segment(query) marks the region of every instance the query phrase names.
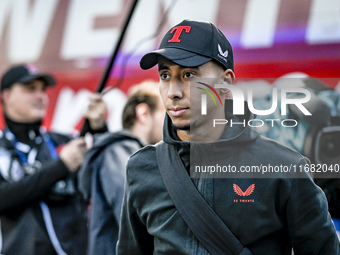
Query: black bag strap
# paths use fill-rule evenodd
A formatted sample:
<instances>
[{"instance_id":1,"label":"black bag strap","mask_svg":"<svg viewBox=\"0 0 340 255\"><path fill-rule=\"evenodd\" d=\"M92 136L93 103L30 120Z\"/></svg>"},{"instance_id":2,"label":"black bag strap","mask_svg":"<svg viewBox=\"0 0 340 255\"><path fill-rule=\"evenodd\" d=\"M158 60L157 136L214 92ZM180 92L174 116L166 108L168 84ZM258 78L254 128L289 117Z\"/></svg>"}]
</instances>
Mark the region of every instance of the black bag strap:
<instances>
[{"instance_id":1,"label":"black bag strap","mask_svg":"<svg viewBox=\"0 0 340 255\"><path fill-rule=\"evenodd\" d=\"M249 249L245 248L233 234L230 230L207 203L196 188L186 171L183 164L178 155L174 147L160 141L156 146L156 151L157 161L163 181L172 200L178 211L188 226L203 246L213 255L252 255Z\"/></svg>"}]
</instances>

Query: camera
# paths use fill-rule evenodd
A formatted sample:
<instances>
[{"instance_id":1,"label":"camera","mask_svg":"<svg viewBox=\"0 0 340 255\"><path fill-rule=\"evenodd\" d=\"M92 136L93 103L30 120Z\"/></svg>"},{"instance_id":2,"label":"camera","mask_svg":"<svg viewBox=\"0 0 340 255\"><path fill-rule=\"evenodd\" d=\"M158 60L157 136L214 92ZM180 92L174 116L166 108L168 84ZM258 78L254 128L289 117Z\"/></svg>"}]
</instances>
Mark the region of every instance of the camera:
<instances>
[{"instance_id":1,"label":"camera","mask_svg":"<svg viewBox=\"0 0 340 255\"><path fill-rule=\"evenodd\" d=\"M315 183L323 189L327 197L329 205L329 211L333 218L340 218L340 173L339 169L340 161L340 93L326 85L318 79L306 77L301 79L291 78L283 78L279 83L281 87L298 85L308 89L311 93L310 99L303 105L310 113L310 115L303 114L297 105L291 104L287 105L287 115L283 116L276 112L268 116L257 116L258 119L277 119L277 123L284 118L293 120L298 124L293 127L283 127L277 124L267 127L255 128L263 135L279 142L295 150L310 159L311 163L320 167L321 171L315 172L313 176ZM273 101L270 94L256 99L256 107L264 109L268 109ZM287 97L291 99L302 97L297 93L292 93Z\"/></svg>"}]
</instances>

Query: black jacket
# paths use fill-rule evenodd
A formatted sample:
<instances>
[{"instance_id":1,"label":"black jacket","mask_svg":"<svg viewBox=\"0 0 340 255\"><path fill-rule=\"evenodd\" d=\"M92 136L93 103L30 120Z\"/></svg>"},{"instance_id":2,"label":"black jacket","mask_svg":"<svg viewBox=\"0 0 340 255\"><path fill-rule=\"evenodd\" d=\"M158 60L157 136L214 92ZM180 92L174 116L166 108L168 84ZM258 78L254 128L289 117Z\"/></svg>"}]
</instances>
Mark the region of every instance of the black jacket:
<instances>
[{"instance_id":1,"label":"black jacket","mask_svg":"<svg viewBox=\"0 0 340 255\"><path fill-rule=\"evenodd\" d=\"M321 189L316 186L307 174L302 178L295 178L294 173L283 173L277 178L254 178L248 174L247 178L198 178L192 179L200 193L237 238L255 255L273 254L278 255L291 254L292 246L296 254L339 254L339 243L333 223L327 211L327 202ZM177 211L164 185L157 164L154 146L148 146L138 152L130 158L127 167L127 181L122 214L121 227L117 249L118 253L123 255L154 254L209 254L189 229ZM296 152L271 140L264 138L248 126L244 128L239 125L234 128L228 127L220 140L215 143L206 144L198 143L185 143L179 140L171 125L171 121L167 115L164 127L164 141L177 149L183 163L188 171L190 166L190 149L194 151L205 151L203 157L212 159L215 164L236 166L239 170L241 166L268 165L294 165L298 166L308 164L308 160ZM241 195L245 192L251 187L255 187L251 193L251 188L246 196ZM227 112L226 118L235 118ZM225 109L231 109L228 102ZM196 161L201 163L201 158ZM248 118L253 117L248 114Z\"/></svg>"},{"instance_id":2,"label":"black jacket","mask_svg":"<svg viewBox=\"0 0 340 255\"><path fill-rule=\"evenodd\" d=\"M70 176L67 168L62 161L58 158L57 153L61 146L69 141L70 137L54 133L41 133L50 140L48 142L42 138L38 147L35 162L37 169L34 174L28 174L27 169L22 165L20 154L14 146L15 140L6 132L1 132L0 143L0 248L0 254L10 255L23 254L27 255L56 254L51 242L43 216L41 203L46 204L50 213L54 230L61 247L63 251L70 255L84 254L86 250L87 237L86 214L86 204L82 202L80 196L75 189L74 178Z\"/></svg>"}]
</instances>

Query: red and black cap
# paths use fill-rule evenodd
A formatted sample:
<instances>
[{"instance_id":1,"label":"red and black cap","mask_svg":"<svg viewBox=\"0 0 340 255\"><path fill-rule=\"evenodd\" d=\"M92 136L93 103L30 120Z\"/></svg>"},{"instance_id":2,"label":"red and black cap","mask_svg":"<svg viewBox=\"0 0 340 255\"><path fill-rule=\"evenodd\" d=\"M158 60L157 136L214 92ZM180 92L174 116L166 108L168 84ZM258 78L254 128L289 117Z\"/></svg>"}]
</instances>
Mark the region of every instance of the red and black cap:
<instances>
[{"instance_id":1,"label":"red and black cap","mask_svg":"<svg viewBox=\"0 0 340 255\"><path fill-rule=\"evenodd\" d=\"M191 20L185 20L173 27L166 33L162 40L158 50L150 52L143 56L140 62L141 68L145 70L154 67L158 62L158 57L162 56L179 65L186 67L194 67L199 66L211 60L215 60L221 64L226 69L234 70L233 58L233 54L231 45L227 39L217 27L211 23Z\"/></svg>"},{"instance_id":2,"label":"red and black cap","mask_svg":"<svg viewBox=\"0 0 340 255\"><path fill-rule=\"evenodd\" d=\"M1 82L1 92L6 89L9 89L13 84L17 83L21 83L26 84L31 82L34 80L38 79L42 80L45 84L47 86L52 86L56 84L56 82L53 76L47 73L39 73L38 69L34 66L31 64L25 64L21 65L13 66L6 71L2 77Z\"/></svg>"}]
</instances>

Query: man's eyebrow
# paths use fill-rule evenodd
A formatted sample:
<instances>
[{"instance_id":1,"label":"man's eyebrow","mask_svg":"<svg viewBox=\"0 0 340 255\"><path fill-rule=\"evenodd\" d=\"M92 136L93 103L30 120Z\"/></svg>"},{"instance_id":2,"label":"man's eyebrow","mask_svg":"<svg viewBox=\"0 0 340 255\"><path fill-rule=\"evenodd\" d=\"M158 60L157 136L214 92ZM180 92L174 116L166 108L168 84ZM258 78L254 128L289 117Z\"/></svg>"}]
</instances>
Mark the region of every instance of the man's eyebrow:
<instances>
[{"instance_id":1,"label":"man's eyebrow","mask_svg":"<svg viewBox=\"0 0 340 255\"><path fill-rule=\"evenodd\" d=\"M190 67L190 69L199 70L200 69L199 66L194 66L196 67Z\"/></svg>"},{"instance_id":2,"label":"man's eyebrow","mask_svg":"<svg viewBox=\"0 0 340 255\"><path fill-rule=\"evenodd\" d=\"M169 66L162 64L160 66L159 64L158 70L159 72L163 70L168 70L170 69ZM199 66L191 67L180 66L179 70L180 68L181 70L189 68L191 69L198 70L200 69Z\"/></svg>"},{"instance_id":3,"label":"man's eyebrow","mask_svg":"<svg viewBox=\"0 0 340 255\"><path fill-rule=\"evenodd\" d=\"M161 64L160 66L159 64L158 70L159 72L163 70L169 70L169 67L167 65Z\"/></svg>"}]
</instances>

